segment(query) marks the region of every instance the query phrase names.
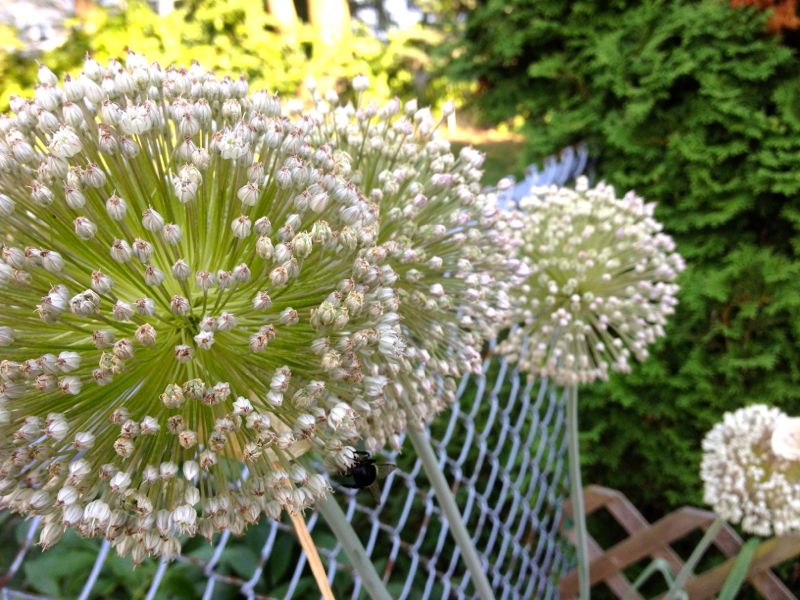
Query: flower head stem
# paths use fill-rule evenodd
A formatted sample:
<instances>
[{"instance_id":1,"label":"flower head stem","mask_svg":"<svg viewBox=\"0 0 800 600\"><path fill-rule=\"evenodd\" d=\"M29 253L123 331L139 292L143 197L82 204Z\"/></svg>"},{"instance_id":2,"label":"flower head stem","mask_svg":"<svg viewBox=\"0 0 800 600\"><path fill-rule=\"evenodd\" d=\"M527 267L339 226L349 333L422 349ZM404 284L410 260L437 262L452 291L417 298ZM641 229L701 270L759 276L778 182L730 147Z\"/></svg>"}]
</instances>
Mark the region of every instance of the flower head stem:
<instances>
[{"instance_id":1,"label":"flower head stem","mask_svg":"<svg viewBox=\"0 0 800 600\"><path fill-rule=\"evenodd\" d=\"M577 385L566 385L567 413L568 458L571 496L572 513L575 529L575 547L579 580L579 599L584 600L590 599L590 590L588 540L581 473L579 441L578 412L578 396Z\"/></svg>"},{"instance_id":2,"label":"flower head stem","mask_svg":"<svg viewBox=\"0 0 800 600\"><path fill-rule=\"evenodd\" d=\"M664 598L664 600L674 600L682 594L685 596L683 589L687 582L710 545L714 542L719 532L725 523L724 519L717 517L706 530L700 541L694 549L686 563L682 567Z\"/></svg>"},{"instance_id":3,"label":"flower head stem","mask_svg":"<svg viewBox=\"0 0 800 600\"><path fill-rule=\"evenodd\" d=\"M448 526L461 552L462 557L475 587L476 593L481 600L494 600L494 594L486 574L485 566L479 556L461 515L452 493L434 453L427 433L410 427L407 433L428 477Z\"/></svg>"},{"instance_id":4,"label":"flower head stem","mask_svg":"<svg viewBox=\"0 0 800 600\"><path fill-rule=\"evenodd\" d=\"M322 515L338 541L360 578L365 590L372 600L391 600L391 597L375 569L357 535L350 524L346 516L335 499L329 495L324 499L317 503L316 507Z\"/></svg>"}]
</instances>

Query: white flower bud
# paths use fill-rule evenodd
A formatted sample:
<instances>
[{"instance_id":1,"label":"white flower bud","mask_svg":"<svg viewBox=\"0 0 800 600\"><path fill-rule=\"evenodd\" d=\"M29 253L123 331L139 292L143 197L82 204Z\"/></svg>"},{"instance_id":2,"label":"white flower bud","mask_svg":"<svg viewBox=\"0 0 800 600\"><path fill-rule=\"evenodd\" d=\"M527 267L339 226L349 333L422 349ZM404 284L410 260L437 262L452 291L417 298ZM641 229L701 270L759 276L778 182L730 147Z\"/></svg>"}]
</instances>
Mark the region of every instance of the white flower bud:
<instances>
[{"instance_id":1,"label":"white flower bud","mask_svg":"<svg viewBox=\"0 0 800 600\"><path fill-rule=\"evenodd\" d=\"M142 420L140 426L140 433L143 435L150 435L155 433L160 430L160 426L157 420L150 416L145 416Z\"/></svg>"},{"instance_id":2,"label":"white flower bud","mask_svg":"<svg viewBox=\"0 0 800 600\"><path fill-rule=\"evenodd\" d=\"M163 282L164 278L164 274L157 268L149 264L145 269L144 274L144 280L147 285L152 286L158 286Z\"/></svg>"},{"instance_id":3,"label":"white flower bud","mask_svg":"<svg viewBox=\"0 0 800 600\"><path fill-rule=\"evenodd\" d=\"M181 231L179 226L175 224L170 223L163 226L162 230L162 234L164 239L167 243L172 245L176 245L180 242L181 238Z\"/></svg>"},{"instance_id":4,"label":"white flower bud","mask_svg":"<svg viewBox=\"0 0 800 600\"><path fill-rule=\"evenodd\" d=\"M252 225L250 220L246 215L242 215L232 221L231 228L235 237L241 239L246 237L250 234Z\"/></svg>"},{"instance_id":5,"label":"white flower bud","mask_svg":"<svg viewBox=\"0 0 800 600\"><path fill-rule=\"evenodd\" d=\"M0 326L0 347L5 347L11 345L15 339L13 330L9 327L4 326Z\"/></svg>"},{"instance_id":6,"label":"white flower bud","mask_svg":"<svg viewBox=\"0 0 800 600\"><path fill-rule=\"evenodd\" d=\"M196 282L198 288L205 292L209 290L214 286L215 280L215 276L207 271L198 271L195 278Z\"/></svg>"},{"instance_id":7,"label":"white flower bud","mask_svg":"<svg viewBox=\"0 0 800 600\"><path fill-rule=\"evenodd\" d=\"M156 211L150 207L149 207L142 212L142 224L145 229L151 232L156 232L162 229L165 223L163 217Z\"/></svg>"},{"instance_id":8,"label":"white flower bud","mask_svg":"<svg viewBox=\"0 0 800 600\"><path fill-rule=\"evenodd\" d=\"M191 360L193 356L194 352L193 347L186 345L177 345L174 349L174 353L175 357L178 362L185 363Z\"/></svg>"},{"instance_id":9,"label":"white flower bud","mask_svg":"<svg viewBox=\"0 0 800 600\"><path fill-rule=\"evenodd\" d=\"M43 267L50 272L55 273L61 272L64 266L64 260L58 252L47 250L43 250L40 255Z\"/></svg>"},{"instance_id":10,"label":"white flower bud","mask_svg":"<svg viewBox=\"0 0 800 600\"><path fill-rule=\"evenodd\" d=\"M214 331L202 331L194 336L194 340L197 346L202 349L206 350L210 349L214 342Z\"/></svg>"},{"instance_id":11,"label":"white flower bud","mask_svg":"<svg viewBox=\"0 0 800 600\"><path fill-rule=\"evenodd\" d=\"M157 335L156 330L148 322L138 327L135 333L135 337L138 342L143 345L150 346L155 344Z\"/></svg>"},{"instance_id":12,"label":"white flower bud","mask_svg":"<svg viewBox=\"0 0 800 600\"><path fill-rule=\"evenodd\" d=\"M72 313L79 315L90 315L94 314L99 306L100 300L99 296L92 290L85 290L85 291L72 297L70 300L70 308Z\"/></svg>"},{"instance_id":13,"label":"white flower bud","mask_svg":"<svg viewBox=\"0 0 800 600\"><path fill-rule=\"evenodd\" d=\"M120 471L113 476L109 482L109 486L113 491L118 492L123 491L129 487L131 483L131 477L128 473Z\"/></svg>"},{"instance_id":14,"label":"white flower bud","mask_svg":"<svg viewBox=\"0 0 800 600\"><path fill-rule=\"evenodd\" d=\"M114 260L118 262L123 263L130 261L132 255L132 251L128 243L123 240L115 239L111 246L111 255Z\"/></svg>"},{"instance_id":15,"label":"white flower bud","mask_svg":"<svg viewBox=\"0 0 800 600\"><path fill-rule=\"evenodd\" d=\"M99 271L94 271L91 276L91 286L97 293L104 294L110 291L113 286L113 282L111 278Z\"/></svg>"},{"instance_id":16,"label":"white flower bud","mask_svg":"<svg viewBox=\"0 0 800 600\"><path fill-rule=\"evenodd\" d=\"M174 278L180 281L184 281L188 279L191 274L191 270L187 263L183 259L179 259L172 265L172 273Z\"/></svg>"},{"instance_id":17,"label":"white flower bud","mask_svg":"<svg viewBox=\"0 0 800 600\"><path fill-rule=\"evenodd\" d=\"M55 156L62 158L71 158L80 152L82 148L80 139L72 129L68 127L61 127L52 135L48 149Z\"/></svg>"},{"instance_id":18,"label":"white flower bud","mask_svg":"<svg viewBox=\"0 0 800 600\"><path fill-rule=\"evenodd\" d=\"M82 386L80 378L76 376L67 376L60 379L58 384L61 391L67 394L72 395L76 395L79 393Z\"/></svg>"},{"instance_id":19,"label":"white flower bud","mask_svg":"<svg viewBox=\"0 0 800 600\"><path fill-rule=\"evenodd\" d=\"M272 258L273 254L273 245L270 239L266 236L262 236L257 240L256 247L256 251L259 256L264 259L268 259Z\"/></svg>"},{"instance_id":20,"label":"white flower bud","mask_svg":"<svg viewBox=\"0 0 800 600\"><path fill-rule=\"evenodd\" d=\"M174 314L182 316L188 314L191 310L191 306L188 300L182 296L174 295L170 301L170 309Z\"/></svg>"},{"instance_id":21,"label":"white flower bud","mask_svg":"<svg viewBox=\"0 0 800 600\"><path fill-rule=\"evenodd\" d=\"M96 225L87 218L85 217L78 217L73 221L75 232L79 238L86 240L94 238L97 230Z\"/></svg>"},{"instance_id":22,"label":"white flower bud","mask_svg":"<svg viewBox=\"0 0 800 600\"><path fill-rule=\"evenodd\" d=\"M58 491L56 499L58 505L64 506L74 504L79 498L79 493L73 486L65 485Z\"/></svg>"},{"instance_id":23,"label":"white flower bud","mask_svg":"<svg viewBox=\"0 0 800 600\"><path fill-rule=\"evenodd\" d=\"M131 245L133 254L137 259L144 263L148 263L153 254L153 245L146 241L136 238Z\"/></svg>"},{"instance_id":24,"label":"white flower bud","mask_svg":"<svg viewBox=\"0 0 800 600\"><path fill-rule=\"evenodd\" d=\"M85 522L102 524L108 521L111 516L111 512L109 506L104 502L100 500L96 500L87 504L83 512L83 518Z\"/></svg>"},{"instance_id":25,"label":"white flower bud","mask_svg":"<svg viewBox=\"0 0 800 600\"><path fill-rule=\"evenodd\" d=\"M800 418L795 417L791 418L785 416L776 420L773 430L770 442L772 451L781 458L792 461L800 460Z\"/></svg>"},{"instance_id":26,"label":"white flower bud","mask_svg":"<svg viewBox=\"0 0 800 600\"><path fill-rule=\"evenodd\" d=\"M80 356L77 352L69 351L63 351L57 356L56 365L61 372L69 372L78 368L82 362Z\"/></svg>"},{"instance_id":27,"label":"white flower bud","mask_svg":"<svg viewBox=\"0 0 800 600\"><path fill-rule=\"evenodd\" d=\"M246 206L254 206L258 199L260 191L258 185L251 182L241 187L238 191L237 194L238 199Z\"/></svg>"},{"instance_id":28,"label":"white flower bud","mask_svg":"<svg viewBox=\"0 0 800 600\"><path fill-rule=\"evenodd\" d=\"M0 216L9 217L14 213L15 207L15 202L11 198L4 194L0 193Z\"/></svg>"},{"instance_id":29,"label":"white flower bud","mask_svg":"<svg viewBox=\"0 0 800 600\"><path fill-rule=\"evenodd\" d=\"M147 317L152 317L155 313L155 302L150 298L138 298L134 303L135 308L137 313L141 315Z\"/></svg>"},{"instance_id":30,"label":"white flower bud","mask_svg":"<svg viewBox=\"0 0 800 600\"><path fill-rule=\"evenodd\" d=\"M253 409L251 402L247 399L243 397L238 397L233 404L233 413L237 415L247 415L251 413Z\"/></svg>"},{"instance_id":31,"label":"white flower bud","mask_svg":"<svg viewBox=\"0 0 800 600\"><path fill-rule=\"evenodd\" d=\"M134 313L133 309L128 303L118 300L112 308L112 314L115 319L119 321L129 321Z\"/></svg>"}]
</instances>

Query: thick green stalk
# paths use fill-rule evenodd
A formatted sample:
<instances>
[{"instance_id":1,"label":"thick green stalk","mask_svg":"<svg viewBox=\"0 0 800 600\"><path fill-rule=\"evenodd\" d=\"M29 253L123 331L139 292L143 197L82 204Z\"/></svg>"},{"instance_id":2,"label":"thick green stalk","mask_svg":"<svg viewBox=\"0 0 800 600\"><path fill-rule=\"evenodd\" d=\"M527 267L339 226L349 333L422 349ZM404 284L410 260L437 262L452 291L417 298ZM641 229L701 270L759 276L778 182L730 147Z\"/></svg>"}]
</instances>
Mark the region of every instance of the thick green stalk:
<instances>
[{"instance_id":1,"label":"thick green stalk","mask_svg":"<svg viewBox=\"0 0 800 600\"><path fill-rule=\"evenodd\" d=\"M483 566L463 521L459 510L451 491L441 470L427 435L424 431L418 431L411 427L406 431L421 461L427 476L432 485L443 514L453 535L472 578L476 591L481 600L493 600L494 596Z\"/></svg>"},{"instance_id":2,"label":"thick green stalk","mask_svg":"<svg viewBox=\"0 0 800 600\"><path fill-rule=\"evenodd\" d=\"M664 598L664 600L673 600L678 597L689 578L692 574L698 563L724 524L724 519L717 517L707 530L703 537L695 548L687 561L678 574L674 582Z\"/></svg>"},{"instance_id":3,"label":"thick green stalk","mask_svg":"<svg viewBox=\"0 0 800 600\"><path fill-rule=\"evenodd\" d=\"M590 599L590 587L588 553L588 536L586 526L586 519L581 478L579 441L578 436L578 396L577 385L570 385L567 389L567 413L568 457L573 520L575 524L575 546L579 579L579 599L586 600Z\"/></svg>"},{"instance_id":4,"label":"thick green stalk","mask_svg":"<svg viewBox=\"0 0 800 600\"><path fill-rule=\"evenodd\" d=\"M373 600L391 600L391 597L383 584L358 537L338 504L331 495L327 495L321 502L317 503L316 507L323 516L347 555L356 571L360 576L365 589Z\"/></svg>"}]
</instances>

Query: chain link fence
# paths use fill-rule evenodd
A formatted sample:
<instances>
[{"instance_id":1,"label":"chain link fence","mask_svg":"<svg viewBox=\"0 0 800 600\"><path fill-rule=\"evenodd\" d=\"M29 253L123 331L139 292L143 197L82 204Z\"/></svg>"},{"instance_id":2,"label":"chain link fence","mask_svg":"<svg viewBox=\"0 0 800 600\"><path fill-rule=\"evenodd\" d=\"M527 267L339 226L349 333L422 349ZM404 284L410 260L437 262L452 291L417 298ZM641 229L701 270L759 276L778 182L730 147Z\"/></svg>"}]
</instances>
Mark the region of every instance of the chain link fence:
<instances>
[{"instance_id":1,"label":"chain link fence","mask_svg":"<svg viewBox=\"0 0 800 600\"><path fill-rule=\"evenodd\" d=\"M491 345L480 376L464 377L451 410L441 416L430 431L431 441L479 553L496 596L501 599L557 598L558 576L571 566L571 551L559 534L563 500L567 493L565 406L563 393L545 380L532 380L492 353ZM210 546L200 539L187 543L175 561L147 561L134 572L129 561L113 555L109 543L83 539L70 561L83 554L82 570L73 574L83 582L74 588L79 599L114 597L112 578L138 577L139 584L147 578L145 599L201 596L205 600L242 597L252 599L316 597L317 591L289 522L266 521L250 528L241 540L224 531ZM382 483L380 502L375 502L367 492L344 488L332 481L335 495L394 599L469 598L475 593L422 467L411 453L387 453L380 459L398 466ZM336 597L366 598L359 579L324 520L315 512L307 516L307 526L318 548ZM26 557L48 557L33 548L39 523L36 517L25 524L17 550L5 575L0 578L1 598L41 599L51 596L22 589L38 571L25 571ZM529 169L526 180L504 191L505 206L513 205L532 185L562 184L583 171L587 161L585 149L567 150L560 158L547 161L543 170Z\"/></svg>"}]
</instances>

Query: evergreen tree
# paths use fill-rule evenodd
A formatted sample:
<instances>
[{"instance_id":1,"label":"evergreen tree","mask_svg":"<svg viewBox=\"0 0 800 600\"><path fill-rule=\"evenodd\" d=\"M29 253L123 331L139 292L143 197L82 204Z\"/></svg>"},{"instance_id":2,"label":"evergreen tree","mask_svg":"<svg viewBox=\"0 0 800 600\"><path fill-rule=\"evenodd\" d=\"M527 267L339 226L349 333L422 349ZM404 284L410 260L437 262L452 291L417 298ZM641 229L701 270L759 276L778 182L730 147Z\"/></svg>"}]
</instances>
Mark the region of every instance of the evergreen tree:
<instances>
[{"instance_id":1,"label":"evergreen tree","mask_svg":"<svg viewBox=\"0 0 800 600\"><path fill-rule=\"evenodd\" d=\"M558 0L504 2L489 0L468 15L464 36L450 70L452 76L479 79L483 92L478 102L486 115L498 121L519 114L525 118L529 161L538 160L571 144L587 141L597 174L623 191L631 188L659 205L655 214L675 236L689 268L682 278L681 305L657 354L629 376L581 392L581 415L588 480L620 488L654 515L681 504L702 502L698 468L701 437L725 411L754 402L770 403L800 415L800 234L800 61L796 50L766 30L767 14L713 0L636 2L631 0L562 2Z\"/></svg>"}]
</instances>

